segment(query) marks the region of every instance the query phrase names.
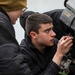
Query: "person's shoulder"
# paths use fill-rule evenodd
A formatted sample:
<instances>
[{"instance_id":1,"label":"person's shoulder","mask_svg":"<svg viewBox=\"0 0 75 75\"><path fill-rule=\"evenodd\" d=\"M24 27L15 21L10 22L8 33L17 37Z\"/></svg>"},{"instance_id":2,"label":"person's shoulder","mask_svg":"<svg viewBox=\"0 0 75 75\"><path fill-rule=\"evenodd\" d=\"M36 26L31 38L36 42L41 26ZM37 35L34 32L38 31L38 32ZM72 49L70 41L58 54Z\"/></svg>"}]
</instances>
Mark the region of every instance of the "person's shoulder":
<instances>
[{"instance_id":1,"label":"person's shoulder","mask_svg":"<svg viewBox=\"0 0 75 75\"><path fill-rule=\"evenodd\" d=\"M52 10L44 12L44 14L48 14L51 13L49 14L58 13L63 13L61 12L65 9L55 9L53 10Z\"/></svg>"},{"instance_id":2,"label":"person's shoulder","mask_svg":"<svg viewBox=\"0 0 75 75\"><path fill-rule=\"evenodd\" d=\"M51 17L55 17L58 16L56 17L60 16L64 9L55 9L53 10L42 13L45 14Z\"/></svg>"}]
</instances>

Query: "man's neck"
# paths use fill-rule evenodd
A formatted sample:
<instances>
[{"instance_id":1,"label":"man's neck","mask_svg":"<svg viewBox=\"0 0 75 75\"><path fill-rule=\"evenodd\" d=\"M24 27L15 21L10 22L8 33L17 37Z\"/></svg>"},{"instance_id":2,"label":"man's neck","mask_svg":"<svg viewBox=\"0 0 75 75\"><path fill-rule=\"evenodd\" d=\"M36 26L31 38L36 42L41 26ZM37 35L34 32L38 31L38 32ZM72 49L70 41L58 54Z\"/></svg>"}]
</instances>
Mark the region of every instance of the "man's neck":
<instances>
[{"instance_id":1,"label":"man's neck","mask_svg":"<svg viewBox=\"0 0 75 75\"><path fill-rule=\"evenodd\" d=\"M46 46L36 43L38 42L33 41L32 42L36 49L37 48L42 54L44 51Z\"/></svg>"}]
</instances>

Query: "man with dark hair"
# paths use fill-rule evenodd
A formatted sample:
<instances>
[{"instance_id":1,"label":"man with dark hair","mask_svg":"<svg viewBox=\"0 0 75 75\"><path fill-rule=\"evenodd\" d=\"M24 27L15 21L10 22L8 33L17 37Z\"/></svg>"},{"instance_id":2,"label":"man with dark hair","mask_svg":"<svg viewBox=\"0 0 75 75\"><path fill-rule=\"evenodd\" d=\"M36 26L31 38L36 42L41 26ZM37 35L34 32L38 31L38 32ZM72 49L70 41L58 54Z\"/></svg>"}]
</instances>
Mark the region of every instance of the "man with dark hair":
<instances>
[{"instance_id":1,"label":"man with dark hair","mask_svg":"<svg viewBox=\"0 0 75 75\"><path fill-rule=\"evenodd\" d=\"M74 31L66 25L60 20L61 13L62 13L64 9L54 9L56 10L47 11L42 14L45 14L51 17L53 20L52 22L54 26L53 29L56 34L57 34L56 37L58 40L63 36L69 34L69 33L73 35L74 35ZM25 26L27 17L32 14L36 12L33 11L27 11L24 13L23 14L20 18L20 23L24 30L25 30Z\"/></svg>"},{"instance_id":2,"label":"man with dark hair","mask_svg":"<svg viewBox=\"0 0 75 75\"><path fill-rule=\"evenodd\" d=\"M27 17L25 27L26 35L24 40L22 40L21 44L20 48L21 46L21 52L23 53L25 61L24 59L24 62L28 63L29 66L31 70L32 74L33 75L59 75L60 66L63 56L68 52L70 48L73 44L72 42L73 38L74 37L68 36L63 36L59 41L57 45L56 45L55 41L55 37L56 35L54 31L53 30L52 18L45 14L35 13L32 14Z\"/></svg>"},{"instance_id":3,"label":"man with dark hair","mask_svg":"<svg viewBox=\"0 0 75 75\"><path fill-rule=\"evenodd\" d=\"M26 63L22 63L22 54L21 54L19 45L16 39L15 38L15 32L13 26L13 24L15 24L17 19L21 16L23 12L26 7L27 3L27 0L0 0L0 75L30 75L29 73L29 69L27 64Z\"/></svg>"}]
</instances>

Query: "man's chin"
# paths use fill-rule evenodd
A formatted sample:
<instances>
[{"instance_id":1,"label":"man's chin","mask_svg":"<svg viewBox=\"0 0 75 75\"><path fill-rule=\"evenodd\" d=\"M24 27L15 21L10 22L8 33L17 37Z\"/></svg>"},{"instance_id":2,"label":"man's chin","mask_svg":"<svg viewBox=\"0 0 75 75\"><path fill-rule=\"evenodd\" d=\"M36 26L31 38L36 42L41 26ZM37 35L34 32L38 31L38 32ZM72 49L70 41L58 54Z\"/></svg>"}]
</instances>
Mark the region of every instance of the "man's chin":
<instances>
[{"instance_id":1,"label":"man's chin","mask_svg":"<svg viewBox=\"0 0 75 75\"><path fill-rule=\"evenodd\" d=\"M17 24L15 23L17 22L12 22L13 25Z\"/></svg>"},{"instance_id":2,"label":"man's chin","mask_svg":"<svg viewBox=\"0 0 75 75\"><path fill-rule=\"evenodd\" d=\"M48 46L53 46L55 44L53 43L52 43Z\"/></svg>"}]
</instances>

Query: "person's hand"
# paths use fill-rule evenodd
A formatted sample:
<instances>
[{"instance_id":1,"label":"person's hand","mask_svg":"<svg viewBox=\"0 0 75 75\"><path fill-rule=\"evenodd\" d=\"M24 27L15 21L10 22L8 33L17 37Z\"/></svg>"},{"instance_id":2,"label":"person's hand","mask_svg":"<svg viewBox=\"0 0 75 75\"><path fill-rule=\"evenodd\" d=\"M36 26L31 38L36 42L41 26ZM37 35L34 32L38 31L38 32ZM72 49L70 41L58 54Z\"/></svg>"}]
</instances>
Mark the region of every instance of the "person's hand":
<instances>
[{"instance_id":1,"label":"person's hand","mask_svg":"<svg viewBox=\"0 0 75 75\"><path fill-rule=\"evenodd\" d=\"M69 36L63 36L59 41L57 46L57 50L52 60L53 61L59 66L60 66L60 64L64 55L68 52L73 44L72 40L73 42L73 37Z\"/></svg>"},{"instance_id":2,"label":"person's hand","mask_svg":"<svg viewBox=\"0 0 75 75\"><path fill-rule=\"evenodd\" d=\"M73 44L72 40L73 42L73 37L69 36L63 36L59 41L57 47L57 53L60 55L64 56L70 49Z\"/></svg>"}]
</instances>

